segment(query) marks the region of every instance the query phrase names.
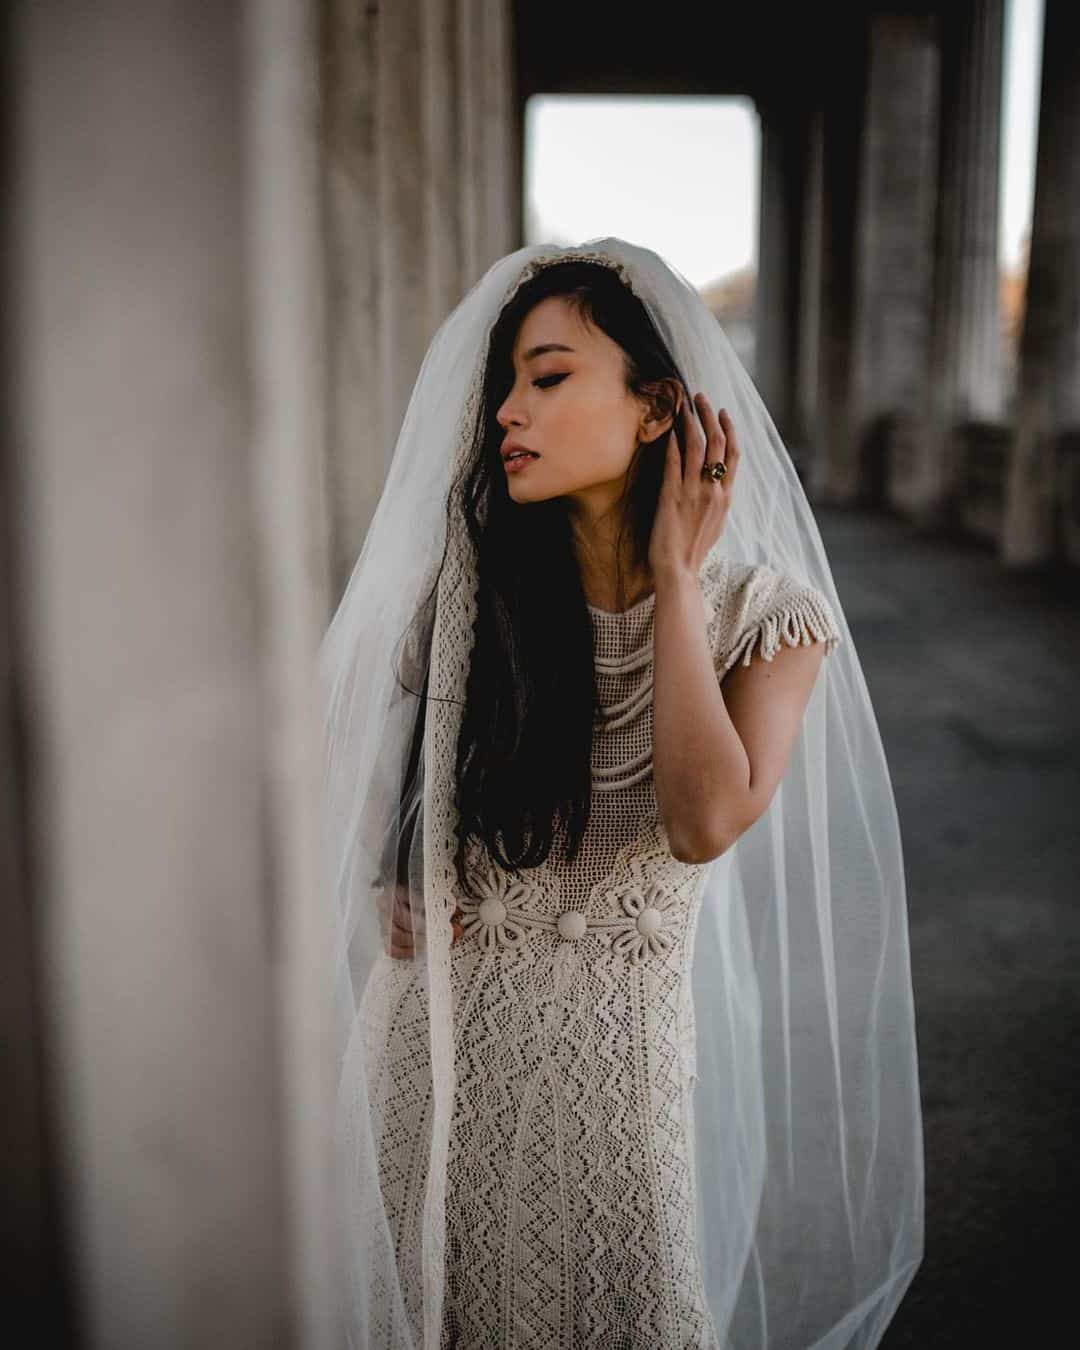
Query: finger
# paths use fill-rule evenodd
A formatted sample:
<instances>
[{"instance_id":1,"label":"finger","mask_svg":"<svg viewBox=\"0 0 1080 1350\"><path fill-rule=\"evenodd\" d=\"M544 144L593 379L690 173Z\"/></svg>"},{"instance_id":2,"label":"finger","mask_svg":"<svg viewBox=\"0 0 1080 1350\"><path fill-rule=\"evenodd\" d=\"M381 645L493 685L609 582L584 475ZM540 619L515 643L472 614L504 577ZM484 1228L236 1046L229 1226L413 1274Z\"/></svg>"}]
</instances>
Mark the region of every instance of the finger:
<instances>
[{"instance_id":1,"label":"finger","mask_svg":"<svg viewBox=\"0 0 1080 1350\"><path fill-rule=\"evenodd\" d=\"M740 452L735 427L730 415L724 407L717 412L717 421L725 439L725 462L730 464L738 458Z\"/></svg>"},{"instance_id":2,"label":"finger","mask_svg":"<svg viewBox=\"0 0 1080 1350\"><path fill-rule=\"evenodd\" d=\"M411 934L404 933L396 929L391 929L388 939L388 951L391 956L409 955L413 954L414 944Z\"/></svg>"},{"instance_id":3,"label":"finger","mask_svg":"<svg viewBox=\"0 0 1080 1350\"><path fill-rule=\"evenodd\" d=\"M390 937L402 942L412 942L414 934L407 923L391 923L390 928Z\"/></svg>"},{"instance_id":4,"label":"finger","mask_svg":"<svg viewBox=\"0 0 1080 1350\"><path fill-rule=\"evenodd\" d=\"M726 410L722 408L717 415L724 430L726 443L724 453L724 467L728 470L717 486L725 490L722 496L726 506L738 469L738 446L734 437L734 428Z\"/></svg>"},{"instance_id":5,"label":"finger","mask_svg":"<svg viewBox=\"0 0 1080 1350\"><path fill-rule=\"evenodd\" d=\"M682 463L680 447L673 427L668 435L667 440L661 486L661 490L676 498L678 497L682 479Z\"/></svg>"},{"instance_id":6,"label":"finger","mask_svg":"<svg viewBox=\"0 0 1080 1350\"><path fill-rule=\"evenodd\" d=\"M706 463L722 462L726 464L727 438L725 427L718 416L713 410L706 396L702 393L699 397L699 409L707 437L707 448Z\"/></svg>"},{"instance_id":7,"label":"finger","mask_svg":"<svg viewBox=\"0 0 1080 1350\"><path fill-rule=\"evenodd\" d=\"M726 409L720 409L718 417L725 434L726 440L726 447L724 459L727 470L723 482L723 486L730 490L734 482L740 459L740 451L733 421Z\"/></svg>"},{"instance_id":8,"label":"finger","mask_svg":"<svg viewBox=\"0 0 1080 1350\"><path fill-rule=\"evenodd\" d=\"M705 461L706 440L695 413L695 399L687 399L684 403L684 443L686 450L684 477L688 482L700 479L702 467Z\"/></svg>"},{"instance_id":9,"label":"finger","mask_svg":"<svg viewBox=\"0 0 1080 1350\"><path fill-rule=\"evenodd\" d=\"M404 931L413 931L418 929L419 925L411 911L406 908L396 907L391 917L391 923L398 927Z\"/></svg>"},{"instance_id":10,"label":"finger","mask_svg":"<svg viewBox=\"0 0 1080 1350\"><path fill-rule=\"evenodd\" d=\"M414 907L408 891L403 889L398 892L395 905L394 916L397 921L410 924L417 929L423 928L424 919L422 906L417 896L418 904Z\"/></svg>"}]
</instances>

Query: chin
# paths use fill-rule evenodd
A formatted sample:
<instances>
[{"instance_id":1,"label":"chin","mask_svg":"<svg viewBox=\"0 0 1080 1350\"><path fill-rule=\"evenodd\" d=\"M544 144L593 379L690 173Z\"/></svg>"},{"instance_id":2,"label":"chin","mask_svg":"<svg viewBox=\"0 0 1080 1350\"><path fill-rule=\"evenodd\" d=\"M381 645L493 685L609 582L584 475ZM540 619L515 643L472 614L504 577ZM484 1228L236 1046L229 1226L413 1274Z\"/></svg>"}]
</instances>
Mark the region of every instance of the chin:
<instances>
[{"instance_id":1,"label":"chin","mask_svg":"<svg viewBox=\"0 0 1080 1350\"><path fill-rule=\"evenodd\" d=\"M529 485L510 481L510 478L518 477L515 475L508 477L508 489L511 499L522 501L540 501L545 500L554 495L550 491L537 489Z\"/></svg>"}]
</instances>

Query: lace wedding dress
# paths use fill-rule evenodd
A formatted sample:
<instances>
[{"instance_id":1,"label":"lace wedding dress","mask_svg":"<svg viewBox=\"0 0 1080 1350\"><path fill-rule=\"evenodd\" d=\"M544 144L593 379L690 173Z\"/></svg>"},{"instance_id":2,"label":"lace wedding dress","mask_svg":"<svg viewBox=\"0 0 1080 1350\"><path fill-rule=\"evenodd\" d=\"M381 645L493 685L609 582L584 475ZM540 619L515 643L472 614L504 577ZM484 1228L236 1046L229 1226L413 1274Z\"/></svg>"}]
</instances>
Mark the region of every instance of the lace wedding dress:
<instances>
[{"instance_id":1,"label":"lace wedding dress","mask_svg":"<svg viewBox=\"0 0 1080 1350\"><path fill-rule=\"evenodd\" d=\"M594 732L592 811L580 853L572 865L559 856L561 838L547 863L515 879L474 848L472 862L482 900L459 899L466 932L451 948L456 1086L447 1165L445 1290L441 1346L450 1350L721 1350L705 1294L696 1229L693 1112L695 1027L689 983L701 882L709 866L680 863L669 851L651 777L653 594L620 614L591 608L602 716ZM420 1250L431 1098L430 1045L422 963L386 956L372 972L370 1007L387 1010L381 1023L367 1019L367 1071L383 1190L417 1346L422 1343ZM707 633L719 677L738 661L772 657L781 643L840 642L834 615L821 592L763 565L718 561L702 573ZM377 1350L400 1350L388 1335Z\"/></svg>"}]
</instances>

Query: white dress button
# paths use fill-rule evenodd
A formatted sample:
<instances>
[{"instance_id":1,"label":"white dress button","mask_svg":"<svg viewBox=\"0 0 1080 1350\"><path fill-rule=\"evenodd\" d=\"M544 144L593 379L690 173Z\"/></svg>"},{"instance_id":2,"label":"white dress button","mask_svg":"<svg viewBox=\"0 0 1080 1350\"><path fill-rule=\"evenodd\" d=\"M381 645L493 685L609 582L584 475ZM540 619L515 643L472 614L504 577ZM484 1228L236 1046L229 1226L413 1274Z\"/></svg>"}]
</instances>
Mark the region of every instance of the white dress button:
<instances>
[{"instance_id":1,"label":"white dress button","mask_svg":"<svg viewBox=\"0 0 1080 1350\"><path fill-rule=\"evenodd\" d=\"M564 938L574 940L582 937L587 932L587 922L585 914L575 911L566 911L559 916L556 926L559 934Z\"/></svg>"},{"instance_id":2,"label":"white dress button","mask_svg":"<svg viewBox=\"0 0 1080 1350\"><path fill-rule=\"evenodd\" d=\"M637 918L636 926L639 933L646 936L656 932L661 928L663 920L661 913L657 908L649 906L642 909Z\"/></svg>"},{"instance_id":3,"label":"white dress button","mask_svg":"<svg viewBox=\"0 0 1080 1350\"><path fill-rule=\"evenodd\" d=\"M492 897L484 900L477 909L478 916L484 924L495 925L503 923L507 914L506 906L500 899Z\"/></svg>"}]
</instances>

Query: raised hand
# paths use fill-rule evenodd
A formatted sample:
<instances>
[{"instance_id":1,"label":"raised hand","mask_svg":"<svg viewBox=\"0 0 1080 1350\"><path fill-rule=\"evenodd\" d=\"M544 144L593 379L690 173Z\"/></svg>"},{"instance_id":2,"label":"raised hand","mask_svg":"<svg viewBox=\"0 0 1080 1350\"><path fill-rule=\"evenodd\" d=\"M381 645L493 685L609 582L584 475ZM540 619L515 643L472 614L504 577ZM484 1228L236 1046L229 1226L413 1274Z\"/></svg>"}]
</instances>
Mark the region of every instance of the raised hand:
<instances>
[{"instance_id":1,"label":"raised hand","mask_svg":"<svg viewBox=\"0 0 1080 1350\"><path fill-rule=\"evenodd\" d=\"M714 413L704 393L697 393L692 405L685 389L668 438L664 472L649 548L649 564L654 573L666 570L687 571L696 576L704 559L722 531L730 506L740 455L733 424L725 408ZM717 481L703 474L703 466L723 462L727 473ZM676 429L681 427L682 455ZM695 406L701 422L693 414Z\"/></svg>"}]
</instances>

